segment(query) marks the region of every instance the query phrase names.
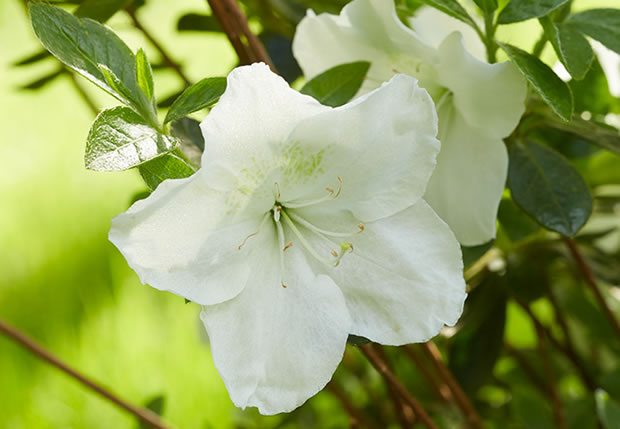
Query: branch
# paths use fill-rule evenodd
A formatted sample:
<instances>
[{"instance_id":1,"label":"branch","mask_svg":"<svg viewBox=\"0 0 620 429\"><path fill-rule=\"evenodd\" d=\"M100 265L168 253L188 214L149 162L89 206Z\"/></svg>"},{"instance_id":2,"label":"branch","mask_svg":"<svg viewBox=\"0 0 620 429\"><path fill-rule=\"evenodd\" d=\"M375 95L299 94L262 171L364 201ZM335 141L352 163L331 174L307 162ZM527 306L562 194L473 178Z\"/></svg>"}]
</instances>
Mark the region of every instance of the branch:
<instances>
[{"instance_id":1,"label":"branch","mask_svg":"<svg viewBox=\"0 0 620 429\"><path fill-rule=\"evenodd\" d=\"M327 384L326 389L331 393L339 400L343 407L350 415L352 422L351 426L356 427L360 427L370 429L376 429L377 427L370 417L362 410L357 408L351 401L345 392L332 380Z\"/></svg>"},{"instance_id":2,"label":"branch","mask_svg":"<svg viewBox=\"0 0 620 429\"><path fill-rule=\"evenodd\" d=\"M173 60L162 45L158 42L142 24L138 19L134 8L129 7L126 10L134 26L143 33L152 45L160 54L164 63L171 67L184 82L187 86L191 86L191 81L184 73L180 64Z\"/></svg>"},{"instance_id":3,"label":"branch","mask_svg":"<svg viewBox=\"0 0 620 429\"><path fill-rule=\"evenodd\" d=\"M373 366L380 374L383 377L387 384L392 386L399 394L406 403L412 408L415 413L416 417L430 429L439 429L437 425L436 425L426 412L420 403L409 393L405 387L390 370L386 364L377 354L369 344L367 344L360 347L359 348Z\"/></svg>"},{"instance_id":4,"label":"branch","mask_svg":"<svg viewBox=\"0 0 620 429\"><path fill-rule=\"evenodd\" d=\"M210 7L236 52L241 64L250 64L256 62L263 62L269 66L274 73L278 73L275 68L264 47L256 35L253 34L249 28L247 19L240 8L236 0L207 0Z\"/></svg>"},{"instance_id":5,"label":"branch","mask_svg":"<svg viewBox=\"0 0 620 429\"><path fill-rule=\"evenodd\" d=\"M172 429L172 427L163 422L158 415L147 409L134 406L98 384L77 372L41 346L15 328L0 320L0 331L31 352L39 358L49 363L75 379L88 388L102 396L132 414L145 423L157 429Z\"/></svg>"},{"instance_id":6,"label":"branch","mask_svg":"<svg viewBox=\"0 0 620 429\"><path fill-rule=\"evenodd\" d=\"M447 384L451 390L455 401L467 419L469 424L472 428L481 429L485 427L482 420L458 382L443 362L441 354L434 343L430 342L420 344L422 349L433 364L443 380Z\"/></svg>"},{"instance_id":7,"label":"branch","mask_svg":"<svg viewBox=\"0 0 620 429\"><path fill-rule=\"evenodd\" d=\"M607 317L618 338L620 339L620 325L618 321L605 300L605 299L597 285L594 275L578 248L574 240L570 238L564 237L563 239L568 247L580 270L587 284L590 288L603 311Z\"/></svg>"},{"instance_id":8,"label":"branch","mask_svg":"<svg viewBox=\"0 0 620 429\"><path fill-rule=\"evenodd\" d=\"M393 402L395 414L400 425L403 429L408 429L415 424L416 417L410 406L405 403L398 392L394 388L394 386L387 384L388 391ZM387 368L391 371L391 369L386 356L382 348L377 344L372 344L373 348L379 359L383 361Z\"/></svg>"},{"instance_id":9,"label":"branch","mask_svg":"<svg viewBox=\"0 0 620 429\"><path fill-rule=\"evenodd\" d=\"M404 349L405 353L413 362L419 370L422 375L426 380L427 384L432 387L438 397L447 402L453 401L452 393L447 385L436 378L426 367L422 358L420 358L412 345L408 345L402 348Z\"/></svg>"}]
</instances>

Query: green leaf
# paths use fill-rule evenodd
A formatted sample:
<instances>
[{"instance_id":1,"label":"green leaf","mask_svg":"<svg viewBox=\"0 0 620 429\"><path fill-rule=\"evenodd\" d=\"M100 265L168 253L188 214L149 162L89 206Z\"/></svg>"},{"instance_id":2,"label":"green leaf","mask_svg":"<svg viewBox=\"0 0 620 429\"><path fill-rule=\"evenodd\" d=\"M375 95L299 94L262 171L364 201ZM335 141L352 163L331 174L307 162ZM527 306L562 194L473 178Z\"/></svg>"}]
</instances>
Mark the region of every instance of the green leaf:
<instances>
[{"instance_id":1,"label":"green leaf","mask_svg":"<svg viewBox=\"0 0 620 429\"><path fill-rule=\"evenodd\" d=\"M132 3L132 0L84 0L74 12L74 16L90 18L103 23L113 16L116 12Z\"/></svg>"},{"instance_id":2,"label":"green leaf","mask_svg":"<svg viewBox=\"0 0 620 429\"><path fill-rule=\"evenodd\" d=\"M136 56L136 77L138 85L150 101L153 101L154 97L154 86L153 79L152 70L145 53L142 49L139 49Z\"/></svg>"},{"instance_id":3,"label":"green leaf","mask_svg":"<svg viewBox=\"0 0 620 429\"><path fill-rule=\"evenodd\" d=\"M179 179L189 177L197 171L176 153L171 153L154 159L139 166L139 171L144 181L151 190L155 190L160 183L168 179Z\"/></svg>"},{"instance_id":4,"label":"green leaf","mask_svg":"<svg viewBox=\"0 0 620 429\"><path fill-rule=\"evenodd\" d=\"M439 10L475 28L478 26L476 24L471 17L463 7L459 4L457 0L422 0L422 2Z\"/></svg>"},{"instance_id":5,"label":"green leaf","mask_svg":"<svg viewBox=\"0 0 620 429\"><path fill-rule=\"evenodd\" d=\"M177 25L177 31L193 31L216 32L223 32L216 18L210 15L192 13L188 13L179 18Z\"/></svg>"},{"instance_id":6,"label":"green leaf","mask_svg":"<svg viewBox=\"0 0 620 429\"><path fill-rule=\"evenodd\" d=\"M582 177L564 158L548 147L529 141L515 141L510 149L510 158L508 178L508 184L514 201L528 214L547 229L558 232L566 236L574 236L588 219L592 211L592 198L588 188Z\"/></svg>"},{"instance_id":7,"label":"green leaf","mask_svg":"<svg viewBox=\"0 0 620 429\"><path fill-rule=\"evenodd\" d=\"M351 100L359 90L363 83L367 73L370 67L370 63L365 61L360 61L338 65L318 75L304 85L300 92L304 94L312 96L322 104L333 107L341 106Z\"/></svg>"},{"instance_id":8,"label":"green leaf","mask_svg":"<svg viewBox=\"0 0 620 429\"><path fill-rule=\"evenodd\" d=\"M494 12L498 7L498 5L497 0L474 0L474 1L479 8L486 14L490 14Z\"/></svg>"},{"instance_id":9,"label":"green leaf","mask_svg":"<svg viewBox=\"0 0 620 429\"><path fill-rule=\"evenodd\" d=\"M154 129L140 116L131 109L124 106L117 106L101 112L94 121L88 136L85 158L86 168L99 171L117 171L129 169L173 150L178 144L176 139L160 133Z\"/></svg>"},{"instance_id":10,"label":"green leaf","mask_svg":"<svg viewBox=\"0 0 620 429\"><path fill-rule=\"evenodd\" d=\"M452 343L449 352L449 367L466 392L473 395L481 385L487 382L501 353L506 319L506 311L507 297L499 276L492 275L487 278L471 292L468 298L465 311L461 321L462 327L458 333L452 338Z\"/></svg>"},{"instance_id":11,"label":"green leaf","mask_svg":"<svg viewBox=\"0 0 620 429\"><path fill-rule=\"evenodd\" d=\"M563 24L556 24L548 17L542 17L540 21L546 36L551 43L559 59L573 78L579 80L583 79L593 63L595 56L590 44L582 34L571 26Z\"/></svg>"},{"instance_id":12,"label":"green leaf","mask_svg":"<svg viewBox=\"0 0 620 429\"><path fill-rule=\"evenodd\" d=\"M620 9L592 9L570 16L566 22L567 24L576 28L576 29L597 40L610 49L620 54Z\"/></svg>"},{"instance_id":13,"label":"green leaf","mask_svg":"<svg viewBox=\"0 0 620 429\"><path fill-rule=\"evenodd\" d=\"M580 81L572 80L569 83L574 100L575 106L575 111L580 113L584 111L588 111L595 115L599 115L603 116L609 113L620 113L620 98L613 96L610 92L607 78L598 60L595 59L592 66L584 78Z\"/></svg>"},{"instance_id":14,"label":"green leaf","mask_svg":"<svg viewBox=\"0 0 620 429\"><path fill-rule=\"evenodd\" d=\"M468 268L481 258L484 254L492 248L494 244L494 239L487 242L479 245L473 246L461 246L463 260L465 270Z\"/></svg>"},{"instance_id":15,"label":"green leaf","mask_svg":"<svg viewBox=\"0 0 620 429\"><path fill-rule=\"evenodd\" d=\"M589 121L580 118L576 118L569 123L561 123L552 121L548 122L549 126L568 132L581 137L585 139L589 142L616 154L620 156L620 134L618 130L606 124Z\"/></svg>"},{"instance_id":16,"label":"green leaf","mask_svg":"<svg viewBox=\"0 0 620 429\"><path fill-rule=\"evenodd\" d=\"M511 199L505 198L501 200L498 212L498 220L502 229L510 239L513 242L518 242L536 233L540 230L540 226L523 213L523 211L518 208Z\"/></svg>"},{"instance_id":17,"label":"green leaf","mask_svg":"<svg viewBox=\"0 0 620 429\"><path fill-rule=\"evenodd\" d=\"M350 333L347 339L347 343L354 346L359 346L364 345L371 342L370 341L370 340L364 337L351 334Z\"/></svg>"},{"instance_id":18,"label":"green leaf","mask_svg":"<svg viewBox=\"0 0 620 429\"><path fill-rule=\"evenodd\" d=\"M514 23L534 18L538 18L547 15L568 2L568 0L511 0L498 16L498 24L507 24Z\"/></svg>"},{"instance_id":19,"label":"green leaf","mask_svg":"<svg viewBox=\"0 0 620 429\"><path fill-rule=\"evenodd\" d=\"M171 122L170 130L170 134L180 142L180 149L184 155L194 166L201 166L201 160L204 149L204 138L198 121L188 117L184 117Z\"/></svg>"},{"instance_id":20,"label":"green leaf","mask_svg":"<svg viewBox=\"0 0 620 429\"><path fill-rule=\"evenodd\" d=\"M156 117L151 104L146 98L139 87L136 78L136 59L130 49L109 29L96 21L86 18L79 18L70 14L59 8L42 3L30 3L30 15L35 33L43 45L47 49L62 62L117 98L124 103L130 105L152 122L156 123ZM126 93L120 93L110 85L111 76L113 82L116 78L127 89ZM104 70L108 70L107 75Z\"/></svg>"},{"instance_id":21,"label":"green leaf","mask_svg":"<svg viewBox=\"0 0 620 429\"><path fill-rule=\"evenodd\" d=\"M567 121L572 118L573 108L572 96L568 85L557 76L550 67L534 56L516 47L506 44L500 44L501 48L505 51L512 61L535 89L560 117Z\"/></svg>"},{"instance_id":22,"label":"green leaf","mask_svg":"<svg viewBox=\"0 0 620 429\"><path fill-rule=\"evenodd\" d=\"M600 422L602 423L604 429L620 429L620 405L611 399L608 393L601 389L597 389L595 393L596 404Z\"/></svg>"},{"instance_id":23,"label":"green leaf","mask_svg":"<svg viewBox=\"0 0 620 429\"><path fill-rule=\"evenodd\" d=\"M217 102L226 89L226 78L220 77L206 78L187 88L174 102L167 113L164 123L166 123L183 117L193 112L200 110Z\"/></svg>"}]
</instances>

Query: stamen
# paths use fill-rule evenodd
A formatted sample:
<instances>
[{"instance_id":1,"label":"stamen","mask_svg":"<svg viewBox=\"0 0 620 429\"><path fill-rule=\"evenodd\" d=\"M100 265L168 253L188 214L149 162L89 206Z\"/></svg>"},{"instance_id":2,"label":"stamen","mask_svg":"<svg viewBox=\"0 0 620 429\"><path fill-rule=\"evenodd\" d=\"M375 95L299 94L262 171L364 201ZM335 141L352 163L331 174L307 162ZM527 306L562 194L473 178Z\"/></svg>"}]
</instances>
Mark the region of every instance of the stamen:
<instances>
[{"instance_id":1,"label":"stamen","mask_svg":"<svg viewBox=\"0 0 620 429\"><path fill-rule=\"evenodd\" d=\"M316 251L304 237L289 216L286 211L282 210L281 213L284 220L298 238L304 247L311 255L324 264L329 267L333 267L334 263L320 256ZM284 242L282 241L281 246L282 247ZM283 241L283 232L282 234L282 239ZM276 224L279 225L279 223Z\"/></svg>"},{"instance_id":2,"label":"stamen","mask_svg":"<svg viewBox=\"0 0 620 429\"><path fill-rule=\"evenodd\" d=\"M274 182L274 195L276 199L279 199L280 197L280 187L278 182Z\"/></svg>"},{"instance_id":3,"label":"stamen","mask_svg":"<svg viewBox=\"0 0 620 429\"><path fill-rule=\"evenodd\" d=\"M281 283L282 287L285 288L287 287L283 280L284 274L284 252L287 247L284 243L285 243L284 233L282 225L277 219L276 222L276 227L278 235L279 245L280 248L283 249L279 254L280 263ZM274 212L274 213L278 212L279 214L281 208L278 206Z\"/></svg>"},{"instance_id":4,"label":"stamen","mask_svg":"<svg viewBox=\"0 0 620 429\"><path fill-rule=\"evenodd\" d=\"M349 253L353 252L353 244L349 242L341 242L340 244L341 250L340 254L336 254L336 260L334 264L334 266L338 266L340 262L343 258L346 253L349 252ZM332 250L332 254L336 253Z\"/></svg>"},{"instance_id":5,"label":"stamen","mask_svg":"<svg viewBox=\"0 0 620 429\"><path fill-rule=\"evenodd\" d=\"M338 252L336 250L332 250L331 253L333 256L337 258L338 256Z\"/></svg>"},{"instance_id":6,"label":"stamen","mask_svg":"<svg viewBox=\"0 0 620 429\"><path fill-rule=\"evenodd\" d=\"M239 252L245 244L246 244L249 239L259 234L260 231L262 227L265 223L269 216L269 213L266 213L260 223L257 231L254 232L245 237L241 244L238 247Z\"/></svg>"},{"instance_id":7,"label":"stamen","mask_svg":"<svg viewBox=\"0 0 620 429\"><path fill-rule=\"evenodd\" d=\"M286 244L283 249L283 252L287 250L288 248L292 247L293 243L291 242L290 242Z\"/></svg>"},{"instance_id":8,"label":"stamen","mask_svg":"<svg viewBox=\"0 0 620 429\"><path fill-rule=\"evenodd\" d=\"M300 216L294 213L287 214L294 220L302 225L307 228L314 232L334 237L348 237L356 235L364 231L365 227L361 222L357 225L359 229L358 231L348 233L334 232L322 229L317 227Z\"/></svg>"},{"instance_id":9,"label":"stamen","mask_svg":"<svg viewBox=\"0 0 620 429\"><path fill-rule=\"evenodd\" d=\"M296 208L300 208L309 206L313 205L329 200L337 198L340 194L342 190L343 184L343 180L341 176L337 176L339 183L338 189L335 192L334 189L329 186L325 188L328 192L328 195L319 198L315 200L297 203L293 202L281 202L285 207L293 209Z\"/></svg>"},{"instance_id":10,"label":"stamen","mask_svg":"<svg viewBox=\"0 0 620 429\"><path fill-rule=\"evenodd\" d=\"M276 206L274 210L274 220L277 224L280 221L281 207L282 206Z\"/></svg>"}]
</instances>

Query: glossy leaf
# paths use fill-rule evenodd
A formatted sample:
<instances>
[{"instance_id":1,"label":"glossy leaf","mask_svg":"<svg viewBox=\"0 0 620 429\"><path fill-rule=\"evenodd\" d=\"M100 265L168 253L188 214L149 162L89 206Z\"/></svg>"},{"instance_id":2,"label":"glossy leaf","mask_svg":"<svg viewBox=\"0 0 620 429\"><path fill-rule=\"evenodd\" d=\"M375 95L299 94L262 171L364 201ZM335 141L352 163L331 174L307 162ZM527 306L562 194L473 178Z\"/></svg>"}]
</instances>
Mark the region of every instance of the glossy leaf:
<instances>
[{"instance_id":1,"label":"glossy leaf","mask_svg":"<svg viewBox=\"0 0 620 429\"><path fill-rule=\"evenodd\" d=\"M540 21L546 36L551 43L559 59L573 78L579 80L583 79L594 61L595 56L590 44L582 34L571 26L563 24L556 24L548 17L542 17Z\"/></svg>"},{"instance_id":2,"label":"glossy leaf","mask_svg":"<svg viewBox=\"0 0 620 429\"><path fill-rule=\"evenodd\" d=\"M151 190L155 190L160 183L168 179L176 179L189 177L197 171L178 155L174 153L170 153L163 156L158 157L139 166L139 171L144 181Z\"/></svg>"},{"instance_id":3,"label":"glossy leaf","mask_svg":"<svg viewBox=\"0 0 620 429\"><path fill-rule=\"evenodd\" d=\"M498 212L498 220L501 226L503 232L505 232L512 242L518 242L536 233L540 230L540 226L520 210L511 199L506 198L501 200Z\"/></svg>"},{"instance_id":4,"label":"glossy leaf","mask_svg":"<svg viewBox=\"0 0 620 429\"><path fill-rule=\"evenodd\" d=\"M154 86L153 79L152 70L145 53L142 49L139 49L136 56L136 77L138 85L150 101L153 101L154 97Z\"/></svg>"},{"instance_id":5,"label":"glossy leaf","mask_svg":"<svg viewBox=\"0 0 620 429\"><path fill-rule=\"evenodd\" d=\"M139 115L129 108L122 106L117 106L101 112L94 121L88 136L85 158L86 168L99 171L116 171L125 170L137 166L172 150L178 145L174 138L160 133L154 129Z\"/></svg>"},{"instance_id":6,"label":"glossy leaf","mask_svg":"<svg viewBox=\"0 0 620 429\"><path fill-rule=\"evenodd\" d=\"M610 49L620 54L620 9L592 9L570 16L566 22L567 24L576 28L576 29L597 40Z\"/></svg>"},{"instance_id":7,"label":"glossy leaf","mask_svg":"<svg viewBox=\"0 0 620 429\"><path fill-rule=\"evenodd\" d=\"M472 27L476 27L475 23L471 17L463 7L459 4L457 0L421 0L422 2L439 10L455 18L472 26Z\"/></svg>"},{"instance_id":8,"label":"glossy leaf","mask_svg":"<svg viewBox=\"0 0 620 429\"><path fill-rule=\"evenodd\" d=\"M217 102L226 89L226 78L218 77L206 78L193 85L188 88L174 101L167 114L164 122L166 123L183 117L193 112L200 110Z\"/></svg>"},{"instance_id":9,"label":"glossy leaf","mask_svg":"<svg viewBox=\"0 0 620 429\"><path fill-rule=\"evenodd\" d=\"M312 96L322 104L333 107L341 106L351 100L359 90L362 85L368 71L370 67L370 63L365 61L359 61L336 66L318 75L304 85L300 92L304 94Z\"/></svg>"},{"instance_id":10,"label":"glossy leaf","mask_svg":"<svg viewBox=\"0 0 620 429\"><path fill-rule=\"evenodd\" d=\"M508 24L523 21L534 18L538 18L547 15L568 2L568 0L511 0L501 12L498 17L498 24Z\"/></svg>"},{"instance_id":11,"label":"glossy leaf","mask_svg":"<svg viewBox=\"0 0 620 429\"><path fill-rule=\"evenodd\" d=\"M568 85L557 76L550 67L534 56L516 47L506 44L500 44L500 45L520 71L541 96L561 118L568 121L572 118L573 108L572 96Z\"/></svg>"},{"instance_id":12,"label":"glossy leaf","mask_svg":"<svg viewBox=\"0 0 620 429\"><path fill-rule=\"evenodd\" d=\"M515 141L510 150L510 160L508 178L508 183L513 200L528 214L547 229L558 232L566 236L574 236L588 219L592 211L592 199L588 188L583 179L575 169L561 156L551 149L540 144L529 141Z\"/></svg>"}]
</instances>

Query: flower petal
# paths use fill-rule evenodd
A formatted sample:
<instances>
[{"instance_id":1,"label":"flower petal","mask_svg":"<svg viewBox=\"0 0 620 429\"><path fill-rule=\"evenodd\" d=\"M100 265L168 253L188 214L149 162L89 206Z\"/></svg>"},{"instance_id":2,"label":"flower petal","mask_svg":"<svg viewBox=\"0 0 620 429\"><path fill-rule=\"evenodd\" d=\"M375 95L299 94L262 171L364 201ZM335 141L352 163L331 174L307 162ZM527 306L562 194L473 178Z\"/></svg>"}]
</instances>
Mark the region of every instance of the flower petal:
<instances>
[{"instance_id":1,"label":"flower petal","mask_svg":"<svg viewBox=\"0 0 620 429\"><path fill-rule=\"evenodd\" d=\"M422 196L435 163L435 159L439 149L439 143L435 138L437 131L437 119L433 103L427 92L419 87L416 80L406 75L398 75L382 87L342 107L303 120L290 135L289 141L300 142L306 153L323 151L320 167L322 174L317 180L328 180L321 186L313 186L310 190L325 193L324 186L335 187L336 177L341 177L343 182L341 194L330 202L336 211L337 207L350 209L360 220L369 221L388 216L409 206ZM298 186L295 197L307 190Z\"/></svg>"},{"instance_id":2,"label":"flower petal","mask_svg":"<svg viewBox=\"0 0 620 429\"><path fill-rule=\"evenodd\" d=\"M411 65L401 63L403 57L422 58L433 58L434 54L428 46L419 40L415 34L401 22L397 15L393 2L382 0L354 0L343 8L339 16L323 13L317 16L310 10L307 15L298 25L293 43L293 52L305 75L309 79L326 70L339 64L361 60L370 61L371 65L367 79L359 93L362 94L376 88L389 79L398 71L406 74Z\"/></svg>"},{"instance_id":3,"label":"flower petal","mask_svg":"<svg viewBox=\"0 0 620 429\"><path fill-rule=\"evenodd\" d=\"M508 136L515 128L525 110L525 101L527 94L527 84L514 65L509 62L494 64L489 64L478 60L469 54L465 49L462 37L459 33L454 32L444 40L439 49L440 63L436 68L438 81L454 93L454 103L465 120L473 127L484 131L487 135L500 138Z\"/></svg>"},{"instance_id":4,"label":"flower petal","mask_svg":"<svg viewBox=\"0 0 620 429\"><path fill-rule=\"evenodd\" d=\"M451 228L461 244L471 246L487 242L495 237L497 211L506 180L508 164L508 155L504 144L500 137L490 137L483 131L471 127L449 101L439 110L440 134L442 148L437 160L437 166L433 173L424 198Z\"/></svg>"},{"instance_id":5,"label":"flower petal","mask_svg":"<svg viewBox=\"0 0 620 429\"><path fill-rule=\"evenodd\" d=\"M311 271L300 248L294 246L286 251L284 256L288 274L285 278L286 288L281 287L281 281L278 248L262 246L261 260L255 260L252 266L252 279L241 294L234 299L222 304L203 307L201 318L208 332L215 364L236 406L243 408L250 406L257 407L262 414L274 414L293 410L322 389L332 376L343 355L350 324L350 318L341 292L329 277L315 274ZM274 228L271 222L268 227Z\"/></svg>"},{"instance_id":6,"label":"flower petal","mask_svg":"<svg viewBox=\"0 0 620 429\"><path fill-rule=\"evenodd\" d=\"M205 150L203 154L202 164L205 171L215 162L229 167L234 171L239 171L250 162L260 162L274 158L274 144L281 142L288 136L295 125L302 119L330 109L329 107L323 106L314 99L291 89L284 79L270 71L264 63L257 63L249 66L237 67L228 76L226 90L215 107L200 125L205 141Z\"/></svg>"},{"instance_id":7,"label":"flower petal","mask_svg":"<svg viewBox=\"0 0 620 429\"><path fill-rule=\"evenodd\" d=\"M261 218L256 216L239 220L228 214L229 208L222 195L207 186L198 174L189 178L164 181L148 198L138 201L126 212L113 218L109 239L121 252L144 284L148 284L160 290L166 290L201 304L214 304L233 298L241 291L249 275L249 269L245 261L246 249L238 250L238 246L246 236L257 231Z\"/></svg>"},{"instance_id":8,"label":"flower petal","mask_svg":"<svg viewBox=\"0 0 620 429\"><path fill-rule=\"evenodd\" d=\"M436 335L444 325L454 325L460 316L466 296L460 247L449 228L424 200L419 200L416 204L387 218L365 224L365 230L351 239L353 251L343 257L339 266L332 269L323 269L343 291L353 322L352 334L359 335L383 344L396 345L425 341ZM303 211L302 215L322 227L342 223L347 217L344 211L332 217L318 215L317 208ZM337 245L309 233L318 251L328 254L330 247ZM348 224L354 224L355 220L351 216Z\"/></svg>"}]
</instances>

